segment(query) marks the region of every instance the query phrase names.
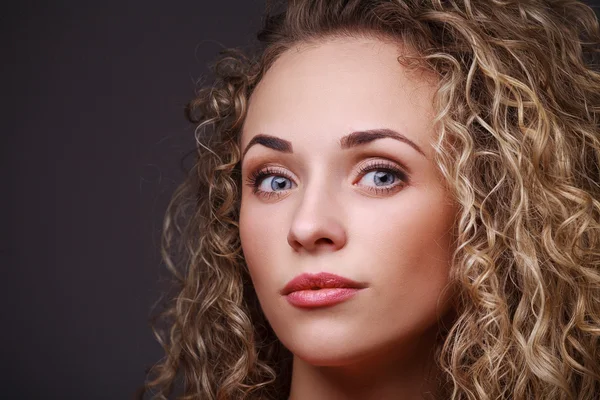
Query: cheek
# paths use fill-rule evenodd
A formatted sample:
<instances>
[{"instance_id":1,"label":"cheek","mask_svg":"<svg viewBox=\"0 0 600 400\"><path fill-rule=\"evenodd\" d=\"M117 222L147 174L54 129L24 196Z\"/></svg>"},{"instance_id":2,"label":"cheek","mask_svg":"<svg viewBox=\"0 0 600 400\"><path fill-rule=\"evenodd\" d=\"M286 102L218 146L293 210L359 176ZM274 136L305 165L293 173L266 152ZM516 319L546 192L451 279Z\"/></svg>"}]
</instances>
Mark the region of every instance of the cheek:
<instances>
[{"instance_id":1,"label":"cheek","mask_svg":"<svg viewBox=\"0 0 600 400\"><path fill-rule=\"evenodd\" d=\"M240 211L239 227L241 244L245 260L251 272L257 264L256 261L261 260L267 255L265 242L268 242L268 238L263 237L269 231L265 229L265 224L263 219L256 209L251 209L246 205L247 201L242 200L242 205Z\"/></svg>"},{"instance_id":2,"label":"cheek","mask_svg":"<svg viewBox=\"0 0 600 400\"><path fill-rule=\"evenodd\" d=\"M436 198L431 199L417 192L413 192L395 202L391 201L380 205L376 211L364 212L359 211L354 217L355 224L353 230L362 236L358 239L366 245L361 248L372 249L369 253L400 260L406 260L406 257L425 257L448 252L451 244L451 234L454 212L453 208Z\"/></svg>"},{"instance_id":3,"label":"cheek","mask_svg":"<svg viewBox=\"0 0 600 400\"><path fill-rule=\"evenodd\" d=\"M273 211L267 207L251 203L253 200L245 201L243 197L240 212L239 227L241 244L245 260L255 287L258 294L270 285L277 284L276 277L276 273L277 261L280 257L287 233L284 228L285 222L273 216Z\"/></svg>"},{"instance_id":4,"label":"cheek","mask_svg":"<svg viewBox=\"0 0 600 400\"><path fill-rule=\"evenodd\" d=\"M358 240L365 245L360 247L364 253L366 249L367 258L362 257L363 263L371 265L371 270L380 285L380 295L394 300L383 304L415 304L414 311L434 308L447 286L453 248L452 227L454 216L454 208L444 203L443 198L426 198L418 196L416 192L414 196L405 196L401 201L380 207L377 214L371 213L367 218L357 215L354 230L362 233ZM442 305L448 298L442 298Z\"/></svg>"}]
</instances>

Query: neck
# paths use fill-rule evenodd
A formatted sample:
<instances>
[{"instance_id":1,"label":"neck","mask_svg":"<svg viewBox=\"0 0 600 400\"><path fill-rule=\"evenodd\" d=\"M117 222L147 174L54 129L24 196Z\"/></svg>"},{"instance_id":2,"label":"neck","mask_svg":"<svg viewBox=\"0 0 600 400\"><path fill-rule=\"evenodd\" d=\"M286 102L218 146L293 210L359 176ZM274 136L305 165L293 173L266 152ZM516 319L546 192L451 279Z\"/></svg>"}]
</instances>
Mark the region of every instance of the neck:
<instances>
[{"instance_id":1,"label":"neck","mask_svg":"<svg viewBox=\"0 0 600 400\"><path fill-rule=\"evenodd\" d=\"M432 397L435 392L437 376L439 372L435 365L434 357L435 339L425 336L409 346L403 346L406 350L392 352L388 349L380 351L380 355L360 358L354 361L334 366L314 366L295 356L293 363L291 387L289 400L313 399L318 400L337 400L388 399L421 400Z\"/></svg>"}]
</instances>

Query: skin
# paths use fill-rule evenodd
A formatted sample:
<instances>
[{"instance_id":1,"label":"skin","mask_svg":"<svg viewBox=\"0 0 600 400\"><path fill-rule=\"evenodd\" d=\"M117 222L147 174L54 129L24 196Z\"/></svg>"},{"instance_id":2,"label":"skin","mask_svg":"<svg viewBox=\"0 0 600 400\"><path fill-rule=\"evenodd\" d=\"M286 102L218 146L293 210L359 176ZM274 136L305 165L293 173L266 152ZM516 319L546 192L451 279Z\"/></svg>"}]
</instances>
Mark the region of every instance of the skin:
<instances>
[{"instance_id":1,"label":"skin","mask_svg":"<svg viewBox=\"0 0 600 400\"><path fill-rule=\"evenodd\" d=\"M409 72L395 60L403 51L400 45L369 38L327 39L319 44L301 44L284 53L269 70L252 95L241 138L243 187L240 220L240 232L243 252L262 308L279 339L294 354L291 399L382 399L389 398L420 399L431 387L427 377L436 375L432 360L439 320L450 310L451 292L448 288L450 260L453 249L452 227L457 211L432 160L434 79L425 73ZM299 273L329 272L366 284L355 296L337 305L314 309L303 309L291 305L279 291ZM352 132L381 128L392 129L408 140L383 137L344 150L340 145L340 139ZM256 135L269 135L289 141L292 152L286 152L258 143L248 146ZM249 181L255 172L266 169L272 174L261 178L258 193ZM389 166L404 171L404 176L385 170Z\"/></svg>"}]
</instances>

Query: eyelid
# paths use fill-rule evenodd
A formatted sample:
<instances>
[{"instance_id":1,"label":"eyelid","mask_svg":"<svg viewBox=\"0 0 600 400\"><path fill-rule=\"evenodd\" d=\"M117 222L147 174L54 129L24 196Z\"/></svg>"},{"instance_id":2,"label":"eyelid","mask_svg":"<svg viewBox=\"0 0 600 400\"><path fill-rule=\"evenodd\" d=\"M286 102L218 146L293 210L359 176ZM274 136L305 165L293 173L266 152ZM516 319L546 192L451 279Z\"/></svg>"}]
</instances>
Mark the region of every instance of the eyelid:
<instances>
[{"instance_id":1,"label":"eyelid","mask_svg":"<svg viewBox=\"0 0 600 400\"><path fill-rule=\"evenodd\" d=\"M389 170L394 172L401 176L404 181L407 182L409 181L410 173L408 169L401 163L384 158L378 157L371 157L371 158L364 160L356 166L356 174L359 178L366 173L371 171L380 169L383 170Z\"/></svg>"},{"instance_id":2,"label":"eyelid","mask_svg":"<svg viewBox=\"0 0 600 400\"><path fill-rule=\"evenodd\" d=\"M286 169L279 165L267 164L263 164L251 170L246 179L245 182L252 190L254 194L270 199L272 197L278 197L288 192L289 189L281 191L264 191L258 189L260 184L266 178L272 176L282 176L290 180L292 184L297 186L295 179L291 173Z\"/></svg>"}]
</instances>

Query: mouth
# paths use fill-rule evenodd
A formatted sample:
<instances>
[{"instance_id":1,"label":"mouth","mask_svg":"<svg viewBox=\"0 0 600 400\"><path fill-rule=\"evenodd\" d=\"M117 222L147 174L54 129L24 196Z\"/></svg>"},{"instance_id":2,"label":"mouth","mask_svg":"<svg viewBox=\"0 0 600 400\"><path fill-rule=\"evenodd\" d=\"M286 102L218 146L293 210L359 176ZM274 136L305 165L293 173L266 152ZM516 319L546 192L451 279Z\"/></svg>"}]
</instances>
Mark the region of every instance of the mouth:
<instances>
[{"instance_id":1,"label":"mouth","mask_svg":"<svg viewBox=\"0 0 600 400\"><path fill-rule=\"evenodd\" d=\"M289 282L280 293L286 298L290 304L297 307L304 308L314 308L334 305L347 300L357 294L359 290L364 289L367 285L334 274L326 273L320 273L318 274L301 274Z\"/></svg>"},{"instance_id":2,"label":"mouth","mask_svg":"<svg viewBox=\"0 0 600 400\"><path fill-rule=\"evenodd\" d=\"M339 288L361 289L367 286L360 283L334 274L326 273L320 273L318 274L302 274L291 280L284 288L281 292L282 295L287 295L293 292L299 291L312 290Z\"/></svg>"}]
</instances>

